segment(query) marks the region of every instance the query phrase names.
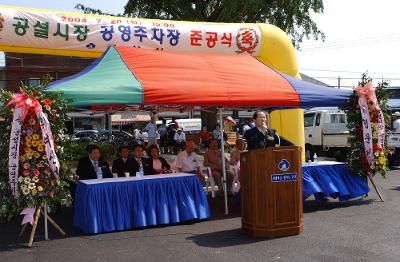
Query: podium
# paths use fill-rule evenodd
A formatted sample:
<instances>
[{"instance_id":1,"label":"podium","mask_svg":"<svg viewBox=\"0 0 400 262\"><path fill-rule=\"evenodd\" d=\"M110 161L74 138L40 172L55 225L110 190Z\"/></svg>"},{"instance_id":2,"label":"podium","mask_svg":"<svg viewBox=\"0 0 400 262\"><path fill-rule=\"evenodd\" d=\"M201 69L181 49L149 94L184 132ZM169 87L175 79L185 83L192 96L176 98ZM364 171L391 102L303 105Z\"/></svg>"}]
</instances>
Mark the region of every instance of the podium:
<instances>
[{"instance_id":1,"label":"podium","mask_svg":"<svg viewBox=\"0 0 400 262\"><path fill-rule=\"evenodd\" d=\"M241 203L242 223L242 230L250 235L254 237L279 237L300 234L303 230L302 182L301 159L301 147L295 146L289 146L287 147L273 147L249 151L241 153L240 162Z\"/></svg>"}]
</instances>

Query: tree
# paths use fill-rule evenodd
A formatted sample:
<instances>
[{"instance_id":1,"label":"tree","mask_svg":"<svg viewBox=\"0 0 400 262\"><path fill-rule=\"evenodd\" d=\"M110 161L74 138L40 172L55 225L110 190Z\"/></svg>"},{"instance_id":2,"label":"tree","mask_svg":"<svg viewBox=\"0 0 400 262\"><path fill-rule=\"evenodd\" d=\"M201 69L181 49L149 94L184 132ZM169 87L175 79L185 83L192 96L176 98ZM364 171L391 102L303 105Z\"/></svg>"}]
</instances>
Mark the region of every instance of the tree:
<instances>
[{"instance_id":1,"label":"tree","mask_svg":"<svg viewBox=\"0 0 400 262\"><path fill-rule=\"evenodd\" d=\"M310 12L319 13L323 13L324 6L322 0L298 0L294 1L282 0L265 1L257 0L196 0L192 1L182 0L159 0L155 1L141 0L129 0L125 6L125 10L124 14L135 17L157 19L166 19L192 21L219 22L224 22L231 23L235 22L258 23L270 23L280 28L290 36L295 47L299 48L304 37L308 38L312 37L316 40L320 39L325 40L325 35L317 26L310 16ZM81 4L77 4L75 8L88 14L115 15L111 13L105 13L98 9L85 6Z\"/></svg>"},{"instance_id":2,"label":"tree","mask_svg":"<svg viewBox=\"0 0 400 262\"><path fill-rule=\"evenodd\" d=\"M280 0L267 1L255 0L196 0L192 1L182 0L159 0L155 1L141 0L129 0L125 7L125 14L136 17L193 21L220 22L224 22L231 23L235 22L258 23L270 23L280 28L290 36L295 47L299 48L304 37L309 38L312 36L316 40L320 39L324 40L326 35L318 29L316 24L310 16L310 12L319 13L323 13L324 6L322 0L298 0L294 1Z\"/></svg>"}]
</instances>

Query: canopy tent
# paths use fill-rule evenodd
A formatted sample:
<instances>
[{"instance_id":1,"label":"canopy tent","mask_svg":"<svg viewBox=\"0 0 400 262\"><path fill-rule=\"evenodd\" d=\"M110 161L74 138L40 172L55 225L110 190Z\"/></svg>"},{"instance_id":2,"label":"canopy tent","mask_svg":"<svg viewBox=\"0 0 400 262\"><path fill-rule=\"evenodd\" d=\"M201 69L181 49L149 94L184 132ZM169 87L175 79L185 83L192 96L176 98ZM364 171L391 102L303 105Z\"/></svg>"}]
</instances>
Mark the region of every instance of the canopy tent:
<instances>
[{"instance_id":1,"label":"canopy tent","mask_svg":"<svg viewBox=\"0 0 400 262\"><path fill-rule=\"evenodd\" d=\"M104 105L116 104L127 105L135 104L165 106L219 106L226 107L303 108L322 106L339 106L346 103L351 91L322 86L299 80L274 70L260 62L250 55L202 54L168 52L126 47L112 47L107 49L103 56L81 72L77 74L52 83L49 87L48 91L60 91L64 93L64 97L73 99L72 105L79 106Z\"/></svg>"},{"instance_id":2,"label":"canopy tent","mask_svg":"<svg viewBox=\"0 0 400 262\"><path fill-rule=\"evenodd\" d=\"M198 109L215 106L219 106L219 117L222 124L222 107L227 108L305 108L321 106L340 106L345 104L352 92L348 90L337 89L314 84L296 79L272 69L248 54L232 55L166 52L119 46L121 47L109 47L101 57L79 74L55 82L50 85L48 91L59 91L64 93L64 97L73 99L72 105L77 106L110 105L136 105L160 107L172 107L176 108L191 107ZM224 147L222 147L222 165L225 196L225 213L228 214L226 177ZM223 124L220 131L223 132Z\"/></svg>"}]
</instances>

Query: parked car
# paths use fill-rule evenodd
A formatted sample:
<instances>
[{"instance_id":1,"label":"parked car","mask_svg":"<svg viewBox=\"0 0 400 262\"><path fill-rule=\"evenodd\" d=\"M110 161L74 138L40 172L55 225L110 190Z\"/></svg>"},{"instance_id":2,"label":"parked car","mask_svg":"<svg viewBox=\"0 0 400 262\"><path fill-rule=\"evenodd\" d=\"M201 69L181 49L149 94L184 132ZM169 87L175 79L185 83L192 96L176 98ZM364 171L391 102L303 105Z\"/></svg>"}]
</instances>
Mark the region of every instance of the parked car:
<instances>
[{"instance_id":1,"label":"parked car","mask_svg":"<svg viewBox=\"0 0 400 262\"><path fill-rule=\"evenodd\" d=\"M126 131L114 130L113 129L112 134L111 141L117 145L120 146L126 146L129 148L128 149L132 150L133 148L137 143L134 136ZM110 141L109 137L111 133L107 130L108 131L103 131L99 133L99 141Z\"/></svg>"},{"instance_id":2,"label":"parked car","mask_svg":"<svg viewBox=\"0 0 400 262\"><path fill-rule=\"evenodd\" d=\"M85 130L81 131L77 131L74 135L74 140L79 141L84 141L97 142L99 138L99 132L96 130Z\"/></svg>"}]
</instances>

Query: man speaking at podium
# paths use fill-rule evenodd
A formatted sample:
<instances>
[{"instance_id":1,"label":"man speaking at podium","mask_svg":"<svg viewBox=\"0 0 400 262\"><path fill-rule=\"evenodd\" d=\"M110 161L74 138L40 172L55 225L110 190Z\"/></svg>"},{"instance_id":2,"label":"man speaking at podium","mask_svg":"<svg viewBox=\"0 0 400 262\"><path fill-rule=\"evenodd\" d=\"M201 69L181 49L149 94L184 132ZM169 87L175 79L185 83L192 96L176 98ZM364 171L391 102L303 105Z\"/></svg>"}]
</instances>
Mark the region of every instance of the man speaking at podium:
<instances>
[{"instance_id":1,"label":"man speaking at podium","mask_svg":"<svg viewBox=\"0 0 400 262\"><path fill-rule=\"evenodd\" d=\"M277 145L282 146L294 146L294 144L288 140L284 138L279 136L274 129L268 128L266 122L267 118L265 113L261 111L256 111L253 115L255 126L249 130L247 130L243 137L247 142L247 149L250 150L269 147L273 147Z\"/></svg>"}]
</instances>

